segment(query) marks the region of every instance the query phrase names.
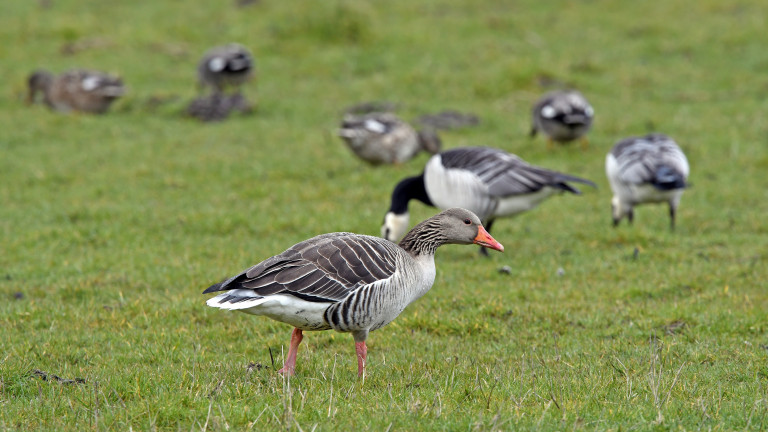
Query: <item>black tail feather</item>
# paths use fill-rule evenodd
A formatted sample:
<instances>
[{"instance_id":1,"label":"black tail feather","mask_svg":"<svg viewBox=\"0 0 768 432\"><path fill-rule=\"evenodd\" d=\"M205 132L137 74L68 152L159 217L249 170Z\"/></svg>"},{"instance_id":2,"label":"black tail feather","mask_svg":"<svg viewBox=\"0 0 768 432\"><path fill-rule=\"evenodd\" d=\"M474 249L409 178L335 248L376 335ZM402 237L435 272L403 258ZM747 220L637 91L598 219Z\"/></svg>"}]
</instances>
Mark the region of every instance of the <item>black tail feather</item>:
<instances>
[{"instance_id":1,"label":"black tail feather","mask_svg":"<svg viewBox=\"0 0 768 432\"><path fill-rule=\"evenodd\" d=\"M223 289L224 282L220 282L211 286L204 291L203 290L203 294L211 293L219 291L222 291Z\"/></svg>"},{"instance_id":2,"label":"black tail feather","mask_svg":"<svg viewBox=\"0 0 768 432\"><path fill-rule=\"evenodd\" d=\"M681 189L686 187L685 180L682 174L676 170L666 165L661 165L656 169L654 178L652 184L656 189L663 190L668 190Z\"/></svg>"},{"instance_id":3,"label":"black tail feather","mask_svg":"<svg viewBox=\"0 0 768 432\"><path fill-rule=\"evenodd\" d=\"M558 181L555 186L560 189L570 192L577 195L581 195L581 191L573 186L567 183L572 182L584 184L592 187L597 189L597 185L593 182L589 180L577 177L564 174L560 174L557 180Z\"/></svg>"}]
</instances>

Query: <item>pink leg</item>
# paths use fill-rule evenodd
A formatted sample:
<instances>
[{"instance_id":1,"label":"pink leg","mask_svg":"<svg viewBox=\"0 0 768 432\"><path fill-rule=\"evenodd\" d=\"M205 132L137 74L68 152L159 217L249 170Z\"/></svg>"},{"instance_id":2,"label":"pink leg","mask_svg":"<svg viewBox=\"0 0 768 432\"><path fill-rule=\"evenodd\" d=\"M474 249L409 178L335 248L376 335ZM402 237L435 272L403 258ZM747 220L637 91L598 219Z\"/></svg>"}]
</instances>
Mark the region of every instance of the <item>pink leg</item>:
<instances>
[{"instance_id":1,"label":"pink leg","mask_svg":"<svg viewBox=\"0 0 768 432\"><path fill-rule=\"evenodd\" d=\"M291 341L287 357L283 368L277 372L289 375L294 375L297 353L299 345L303 339L302 330L295 327L292 333Z\"/></svg>"},{"instance_id":2,"label":"pink leg","mask_svg":"<svg viewBox=\"0 0 768 432\"><path fill-rule=\"evenodd\" d=\"M367 347L364 341L362 342L356 342L355 345L358 363L358 374L360 378L364 376L365 367L367 352Z\"/></svg>"}]
</instances>

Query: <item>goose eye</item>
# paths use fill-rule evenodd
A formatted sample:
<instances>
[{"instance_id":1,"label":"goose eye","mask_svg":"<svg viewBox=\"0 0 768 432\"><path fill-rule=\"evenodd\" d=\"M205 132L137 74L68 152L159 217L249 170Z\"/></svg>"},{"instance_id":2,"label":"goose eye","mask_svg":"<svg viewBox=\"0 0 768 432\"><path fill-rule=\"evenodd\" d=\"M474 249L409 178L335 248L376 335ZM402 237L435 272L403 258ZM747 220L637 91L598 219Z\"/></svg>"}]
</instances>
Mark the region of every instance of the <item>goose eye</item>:
<instances>
[{"instance_id":1,"label":"goose eye","mask_svg":"<svg viewBox=\"0 0 768 432\"><path fill-rule=\"evenodd\" d=\"M463 220L464 224L469 225L471 224L471 220L467 218Z\"/></svg>"}]
</instances>

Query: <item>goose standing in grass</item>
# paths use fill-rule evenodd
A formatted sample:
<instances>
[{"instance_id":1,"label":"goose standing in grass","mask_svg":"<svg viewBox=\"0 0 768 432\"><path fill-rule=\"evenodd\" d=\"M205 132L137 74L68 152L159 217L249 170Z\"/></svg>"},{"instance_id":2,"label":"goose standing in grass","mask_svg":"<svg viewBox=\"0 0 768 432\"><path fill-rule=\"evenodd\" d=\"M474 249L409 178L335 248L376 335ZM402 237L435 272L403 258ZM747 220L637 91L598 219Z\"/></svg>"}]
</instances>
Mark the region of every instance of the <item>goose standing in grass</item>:
<instances>
[{"instance_id":1,"label":"goose standing in grass","mask_svg":"<svg viewBox=\"0 0 768 432\"><path fill-rule=\"evenodd\" d=\"M672 230L675 226L675 215L683 192L687 185L689 166L686 156L678 145L668 136L656 133L640 137L631 137L619 141L606 156L606 173L613 193L612 204L613 225L617 226L624 216L632 224L634 216L633 210L634 206L645 203L667 202L669 206L670 224Z\"/></svg>"},{"instance_id":2,"label":"goose standing in grass","mask_svg":"<svg viewBox=\"0 0 768 432\"><path fill-rule=\"evenodd\" d=\"M197 69L200 88L211 87L217 93L223 93L230 87L235 88L238 93L242 85L253 77L254 61L249 50L240 44L233 43L215 47L206 52L200 61Z\"/></svg>"},{"instance_id":3,"label":"goose standing in grass","mask_svg":"<svg viewBox=\"0 0 768 432\"><path fill-rule=\"evenodd\" d=\"M361 114L345 114L338 134L355 154L360 158L373 165L386 164L397 164L406 162L423 150L433 154L440 150L441 142L434 130L428 129L417 131L407 123L398 118L395 114L387 112L372 112Z\"/></svg>"},{"instance_id":4,"label":"goose standing in grass","mask_svg":"<svg viewBox=\"0 0 768 432\"><path fill-rule=\"evenodd\" d=\"M531 136L534 137L539 131L547 136L550 142L565 143L585 136L590 129L593 121L594 111L586 99L580 92L573 90L558 90L546 94L539 99L533 107Z\"/></svg>"},{"instance_id":5,"label":"goose standing in grass","mask_svg":"<svg viewBox=\"0 0 768 432\"><path fill-rule=\"evenodd\" d=\"M208 306L266 316L294 326L289 350L281 373L294 374L298 347L303 337L303 331L316 330L333 330L352 333L355 342L359 375L364 376L367 348L365 342L370 332L380 328L392 321L411 303L425 294L433 285L436 273L434 255L437 248L445 244L476 244L502 251L504 247L486 232L477 216L468 210L455 208L445 211L422 222L412 229L399 244L375 237L348 233L334 233L321 235L299 243L280 254L272 257L225 281L211 286L204 293L226 291L206 301Z\"/></svg>"},{"instance_id":6,"label":"goose standing in grass","mask_svg":"<svg viewBox=\"0 0 768 432\"><path fill-rule=\"evenodd\" d=\"M581 193L567 182L577 182L595 187L594 183L585 179L530 165L517 156L498 149L483 147L469 147L449 150L435 155L429 159L422 174L404 179L397 184L392 194L390 208L385 216L381 236L394 242L404 234L409 224L408 204L410 200L415 199L427 205L444 209L454 207L467 208L479 216L489 232L496 218L512 216L533 209L550 196L562 192Z\"/></svg>"},{"instance_id":7,"label":"goose standing in grass","mask_svg":"<svg viewBox=\"0 0 768 432\"><path fill-rule=\"evenodd\" d=\"M43 102L51 109L62 112L76 111L88 113L101 114L105 113L113 102L125 93L125 88L120 78L102 72L80 69L73 69L56 76L47 71L39 70L32 73L28 79L28 103L33 103L37 98L38 93L42 93Z\"/></svg>"}]
</instances>

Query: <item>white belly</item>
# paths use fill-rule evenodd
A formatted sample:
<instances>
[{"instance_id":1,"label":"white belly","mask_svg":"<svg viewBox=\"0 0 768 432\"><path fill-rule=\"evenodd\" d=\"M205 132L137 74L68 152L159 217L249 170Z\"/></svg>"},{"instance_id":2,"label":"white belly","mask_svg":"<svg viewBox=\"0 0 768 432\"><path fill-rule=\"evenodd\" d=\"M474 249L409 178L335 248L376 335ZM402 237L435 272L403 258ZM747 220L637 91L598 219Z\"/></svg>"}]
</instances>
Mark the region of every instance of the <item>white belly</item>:
<instances>
[{"instance_id":1,"label":"white belly","mask_svg":"<svg viewBox=\"0 0 768 432\"><path fill-rule=\"evenodd\" d=\"M530 194L505 197L499 199L499 203L493 215L495 217L511 216L520 213L533 209L546 199L555 194L559 193L559 190L549 187L544 187L538 191Z\"/></svg>"},{"instance_id":2,"label":"white belly","mask_svg":"<svg viewBox=\"0 0 768 432\"><path fill-rule=\"evenodd\" d=\"M644 184L642 185L626 185L625 189L626 189L628 196L627 202L634 204L651 203L678 201L684 189L668 190L659 190L649 184Z\"/></svg>"},{"instance_id":3,"label":"white belly","mask_svg":"<svg viewBox=\"0 0 768 432\"><path fill-rule=\"evenodd\" d=\"M230 290L206 301L209 306L229 310L234 310L255 315L262 315L304 330L325 330L331 327L324 321L324 313L331 303L325 302L310 302L288 295L275 295L234 303L219 304L218 300L227 296L232 292L240 291L248 294L248 290Z\"/></svg>"}]
</instances>

